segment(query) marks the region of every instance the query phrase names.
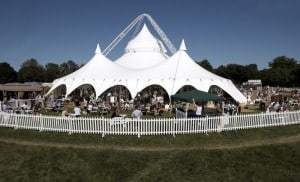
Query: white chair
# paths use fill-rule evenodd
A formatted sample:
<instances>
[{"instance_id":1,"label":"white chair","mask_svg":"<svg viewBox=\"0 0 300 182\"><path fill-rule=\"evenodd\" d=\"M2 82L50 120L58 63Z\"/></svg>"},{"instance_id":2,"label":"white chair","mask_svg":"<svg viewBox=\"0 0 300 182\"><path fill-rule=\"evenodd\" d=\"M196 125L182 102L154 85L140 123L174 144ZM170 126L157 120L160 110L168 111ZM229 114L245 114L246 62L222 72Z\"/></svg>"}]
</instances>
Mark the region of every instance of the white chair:
<instances>
[{"instance_id":1,"label":"white chair","mask_svg":"<svg viewBox=\"0 0 300 182\"><path fill-rule=\"evenodd\" d=\"M119 125L123 125L124 129L125 128L127 123L129 122L129 118L126 118L126 114L125 116L123 115L124 116L116 117L112 118L109 123L110 123L110 126Z\"/></svg>"}]
</instances>

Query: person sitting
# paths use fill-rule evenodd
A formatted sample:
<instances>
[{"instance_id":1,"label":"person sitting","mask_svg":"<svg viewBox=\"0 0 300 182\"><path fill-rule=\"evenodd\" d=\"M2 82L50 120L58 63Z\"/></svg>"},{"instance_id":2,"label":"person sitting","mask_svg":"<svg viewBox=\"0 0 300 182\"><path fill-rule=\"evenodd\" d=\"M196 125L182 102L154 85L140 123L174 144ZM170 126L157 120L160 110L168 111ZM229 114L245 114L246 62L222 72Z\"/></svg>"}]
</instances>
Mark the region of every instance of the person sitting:
<instances>
[{"instance_id":1,"label":"person sitting","mask_svg":"<svg viewBox=\"0 0 300 182\"><path fill-rule=\"evenodd\" d=\"M119 114L119 110L115 107L113 107L112 111L111 118L120 117Z\"/></svg>"},{"instance_id":2,"label":"person sitting","mask_svg":"<svg viewBox=\"0 0 300 182\"><path fill-rule=\"evenodd\" d=\"M38 115L40 111L41 107L41 103L39 101L38 103L34 105L32 113L34 115Z\"/></svg>"},{"instance_id":3,"label":"person sitting","mask_svg":"<svg viewBox=\"0 0 300 182\"><path fill-rule=\"evenodd\" d=\"M161 106L160 108L154 107L154 116L162 116L163 112L164 114L164 110Z\"/></svg>"},{"instance_id":4,"label":"person sitting","mask_svg":"<svg viewBox=\"0 0 300 182\"><path fill-rule=\"evenodd\" d=\"M52 103L51 101L51 105L52 111L56 111L57 105L57 101L53 101Z\"/></svg>"},{"instance_id":5,"label":"person sitting","mask_svg":"<svg viewBox=\"0 0 300 182\"><path fill-rule=\"evenodd\" d=\"M93 108L93 104L92 101L90 101L87 107L87 113L90 114Z\"/></svg>"},{"instance_id":6,"label":"person sitting","mask_svg":"<svg viewBox=\"0 0 300 182\"><path fill-rule=\"evenodd\" d=\"M164 111L164 109L163 108L159 108L158 111L158 115L161 116L163 115Z\"/></svg>"},{"instance_id":7,"label":"person sitting","mask_svg":"<svg viewBox=\"0 0 300 182\"><path fill-rule=\"evenodd\" d=\"M24 103L21 107L22 110L26 110L29 109L29 105L28 107L27 102L24 102Z\"/></svg>"},{"instance_id":8,"label":"person sitting","mask_svg":"<svg viewBox=\"0 0 300 182\"><path fill-rule=\"evenodd\" d=\"M117 115L115 110L113 110L111 115L111 119L112 118L118 117L118 115Z\"/></svg>"},{"instance_id":9,"label":"person sitting","mask_svg":"<svg viewBox=\"0 0 300 182\"><path fill-rule=\"evenodd\" d=\"M158 116L159 114L158 110L156 106L154 106L153 109L153 114L154 116Z\"/></svg>"},{"instance_id":10,"label":"person sitting","mask_svg":"<svg viewBox=\"0 0 300 182\"><path fill-rule=\"evenodd\" d=\"M66 108L64 108L61 114L62 117L68 117L69 115L69 114Z\"/></svg>"}]
</instances>

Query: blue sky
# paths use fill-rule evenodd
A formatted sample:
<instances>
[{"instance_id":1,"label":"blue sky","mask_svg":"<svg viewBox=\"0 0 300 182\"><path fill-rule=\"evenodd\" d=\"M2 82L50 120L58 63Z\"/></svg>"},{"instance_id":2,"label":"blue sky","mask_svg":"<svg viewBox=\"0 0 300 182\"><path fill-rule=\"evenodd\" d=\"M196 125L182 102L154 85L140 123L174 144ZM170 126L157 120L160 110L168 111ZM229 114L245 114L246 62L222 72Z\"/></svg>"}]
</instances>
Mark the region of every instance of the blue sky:
<instances>
[{"instance_id":1,"label":"blue sky","mask_svg":"<svg viewBox=\"0 0 300 182\"><path fill-rule=\"evenodd\" d=\"M99 42L102 50L132 21L140 14L148 12L160 27L167 35L177 49L182 39L185 39L188 54L197 62L207 58L214 68L232 63L242 65L257 64L259 69L267 68L269 62L277 56L287 56L300 61L300 0L294 0L161 0L40 0L1 0L0 5L0 62L6 61L18 71L22 63L31 58L37 59L40 64L45 65L50 62L60 64L69 60L73 60L80 65L85 63L93 57L97 42ZM133 34L129 34L108 56L112 60L121 55L126 44L126 39L130 39Z\"/></svg>"}]
</instances>

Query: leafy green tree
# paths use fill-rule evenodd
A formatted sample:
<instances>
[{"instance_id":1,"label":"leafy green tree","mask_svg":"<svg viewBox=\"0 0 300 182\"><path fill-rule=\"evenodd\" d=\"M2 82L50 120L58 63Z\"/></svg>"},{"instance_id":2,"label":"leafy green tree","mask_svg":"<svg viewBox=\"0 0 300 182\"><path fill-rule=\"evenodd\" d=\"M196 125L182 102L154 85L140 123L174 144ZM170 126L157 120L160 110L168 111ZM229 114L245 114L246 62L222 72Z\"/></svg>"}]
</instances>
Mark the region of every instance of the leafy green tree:
<instances>
[{"instance_id":1,"label":"leafy green tree","mask_svg":"<svg viewBox=\"0 0 300 182\"><path fill-rule=\"evenodd\" d=\"M4 62L0 63L0 83L4 83L15 82L17 81L17 73L7 62Z\"/></svg>"},{"instance_id":2,"label":"leafy green tree","mask_svg":"<svg viewBox=\"0 0 300 182\"><path fill-rule=\"evenodd\" d=\"M220 66L216 69L214 71L216 74L222 77L226 78L231 79L227 72L227 68L223 65Z\"/></svg>"},{"instance_id":3,"label":"leafy green tree","mask_svg":"<svg viewBox=\"0 0 300 182\"><path fill-rule=\"evenodd\" d=\"M285 56L282 56L278 57L272 60L272 62L269 62L269 67L272 69L284 68L285 69L290 69L296 66L297 65L297 61L293 58L288 58Z\"/></svg>"},{"instance_id":4,"label":"leafy green tree","mask_svg":"<svg viewBox=\"0 0 300 182\"><path fill-rule=\"evenodd\" d=\"M275 74L277 73L272 73L272 70L268 69L264 69L260 71L260 75L262 82L263 85L267 85L272 86L277 85L276 80L276 76Z\"/></svg>"},{"instance_id":5,"label":"leafy green tree","mask_svg":"<svg viewBox=\"0 0 300 182\"><path fill-rule=\"evenodd\" d=\"M44 67L37 62L38 61L34 59L30 59L22 63L22 64L18 74L18 78L19 82L34 82L32 81L43 82L44 80L44 71L45 71Z\"/></svg>"},{"instance_id":6,"label":"leafy green tree","mask_svg":"<svg viewBox=\"0 0 300 182\"><path fill-rule=\"evenodd\" d=\"M211 72L213 72L214 71L212 66L208 60L207 59L203 60L199 62L196 63L205 69Z\"/></svg>"},{"instance_id":7,"label":"leafy green tree","mask_svg":"<svg viewBox=\"0 0 300 182\"><path fill-rule=\"evenodd\" d=\"M297 71L298 66L297 65L297 61L293 58L288 58L284 56L281 56L274 59L270 62L269 63L269 70L263 70L261 71L261 75L263 83L271 86L275 86L288 87L293 86L295 81L298 76Z\"/></svg>"},{"instance_id":8,"label":"leafy green tree","mask_svg":"<svg viewBox=\"0 0 300 182\"><path fill-rule=\"evenodd\" d=\"M300 64L297 64L297 66L295 66L295 68L291 71L291 75L293 75L294 80L292 80L291 86L294 87L300 87Z\"/></svg>"},{"instance_id":9,"label":"leafy green tree","mask_svg":"<svg viewBox=\"0 0 300 182\"><path fill-rule=\"evenodd\" d=\"M221 66L217 68L214 72L219 75L223 77L227 78L233 81L234 83L239 84L245 82L250 79L258 79L259 77L259 72L256 64L251 64L243 66L244 65L233 64L229 64L225 67L226 66Z\"/></svg>"},{"instance_id":10,"label":"leafy green tree","mask_svg":"<svg viewBox=\"0 0 300 182\"><path fill-rule=\"evenodd\" d=\"M236 83L243 83L241 82L245 81L243 73L243 67L242 65L234 64L229 64L226 66L227 72L227 73L232 81Z\"/></svg>"},{"instance_id":11,"label":"leafy green tree","mask_svg":"<svg viewBox=\"0 0 300 182\"><path fill-rule=\"evenodd\" d=\"M60 74L59 76L61 76L59 77L67 75L77 70L79 67L76 63L71 60L68 61L63 63L59 66Z\"/></svg>"},{"instance_id":12,"label":"leafy green tree","mask_svg":"<svg viewBox=\"0 0 300 182\"><path fill-rule=\"evenodd\" d=\"M241 74L240 78L241 82L245 82L249 80L250 79L260 79L260 75L256 64L251 64L243 66L242 65L240 72L241 70L240 76Z\"/></svg>"},{"instance_id":13,"label":"leafy green tree","mask_svg":"<svg viewBox=\"0 0 300 182\"><path fill-rule=\"evenodd\" d=\"M242 71L242 67L241 65L233 64L229 64L225 67L226 66L221 66L217 69L216 70L216 74L217 74L224 77L229 79L233 81L235 83L240 83L242 82L241 78L242 74L241 69Z\"/></svg>"},{"instance_id":14,"label":"leafy green tree","mask_svg":"<svg viewBox=\"0 0 300 182\"><path fill-rule=\"evenodd\" d=\"M52 63L47 63L49 64L45 65L45 74L44 76L45 80L43 81L50 82L51 82L59 77L60 73L60 69L58 64Z\"/></svg>"}]
</instances>

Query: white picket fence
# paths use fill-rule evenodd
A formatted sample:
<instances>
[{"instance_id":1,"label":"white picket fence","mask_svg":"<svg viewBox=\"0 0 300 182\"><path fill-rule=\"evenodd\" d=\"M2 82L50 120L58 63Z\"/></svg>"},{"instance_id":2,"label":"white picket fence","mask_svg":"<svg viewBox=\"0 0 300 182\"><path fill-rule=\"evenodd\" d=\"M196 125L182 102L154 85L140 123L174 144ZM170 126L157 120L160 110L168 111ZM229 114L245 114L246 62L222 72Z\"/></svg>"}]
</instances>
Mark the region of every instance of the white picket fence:
<instances>
[{"instance_id":1,"label":"white picket fence","mask_svg":"<svg viewBox=\"0 0 300 182\"><path fill-rule=\"evenodd\" d=\"M0 126L5 127L11 127L17 129L28 129L42 131L66 132L70 134L74 133L101 134L102 136L109 135L136 135L139 137L142 135L168 135L185 134L206 133L257 128L272 127L285 125L300 124L300 111L292 111L294 112L280 113L271 113L249 114L245 114L229 116L217 116L197 118L164 118L142 119L138 120L130 118L116 118L112 119L108 118L93 118L83 117L77 118L40 115L37 116L33 115L11 114L0 112Z\"/></svg>"}]
</instances>

